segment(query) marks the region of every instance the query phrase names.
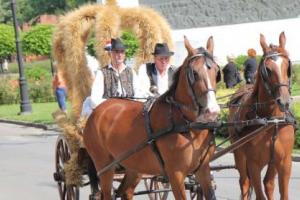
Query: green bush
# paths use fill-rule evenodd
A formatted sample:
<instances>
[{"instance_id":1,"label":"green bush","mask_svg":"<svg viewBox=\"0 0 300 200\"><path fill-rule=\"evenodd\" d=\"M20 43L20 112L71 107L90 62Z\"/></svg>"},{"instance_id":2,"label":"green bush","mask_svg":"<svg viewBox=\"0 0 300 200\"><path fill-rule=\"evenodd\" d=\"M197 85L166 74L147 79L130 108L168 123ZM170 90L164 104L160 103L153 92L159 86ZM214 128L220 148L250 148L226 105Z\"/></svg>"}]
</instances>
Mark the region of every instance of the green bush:
<instances>
[{"instance_id":1,"label":"green bush","mask_svg":"<svg viewBox=\"0 0 300 200\"><path fill-rule=\"evenodd\" d=\"M135 35L130 31L124 31L121 37L122 41L127 46L126 53L126 58L129 58L127 59L134 57L135 54L139 46L138 41ZM93 56L95 56L95 47L94 49L95 43L96 41L94 37L93 37L89 39L87 43L88 53Z\"/></svg>"},{"instance_id":2,"label":"green bush","mask_svg":"<svg viewBox=\"0 0 300 200\"><path fill-rule=\"evenodd\" d=\"M33 67L31 68L27 68L25 71L26 77L28 81L29 93L30 99L34 102L40 102L38 103L45 102L50 102L55 100L54 93L53 95L52 85L51 83L52 79L51 72L45 68L39 67Z\"/></svg>"},{"instance_id":3,"label":"green bush","mask_svg":"<svg viewBox=\"0 0 300 200\"><path fill-rule=\"evenodd\" d=\"M19 83L17 79L18 78L7 76L0 78L0 105L3 104L13 104L18 103L20 98L19 93Z\"/></svg>"},{"instance_id":4,"label":"green bush","mask_svg":"<svg viewBox=\"0 0 300 200\"><path fill-rule=\"evenodd\" d=\"M22 40L22 46L25 54L28 55L50 55L51 49L53 26L51 25L38 25L34 27L29 31L25 33L24 34Z\"/></svg>"},{"instance_id":5,"label":"green bush","mask_svg":"<svg viewBox=\"0 0 300 200\"><path fill-rule=\"evenodd\" d=\"M15 44L14 31L13 27L5 24L0 24L0 59L2 58L6 58L15 53L16 49L15 48Z\"/></svg>"},{"instance_id":6,"label":"green bush","mask_svg":"<svg viewBox=\"0 0 300 200\"><path fill-rule=\"evenodd\" d=\"M299 127L300 120L300 103L294 103L292 107L292 110L296 119L298 123L298 130L296 130L296 137L295 144L295 148L300 148L300 125Z\"/></svg>"},{"instance_id":7,"label":"green bush","mask_svg":"<svg viewBox=\"0 0 300 200\"><path fill-rule=\"evenodd\" d=\"M40 67L33 67L31 68L26 68L25 72L26 78L30 81L35 81L42 80L40 81L47 80L51 80L51 75L50 71L47 70L47 69Z\"/></svg>"},{"instance_id":8,"label":"green bush","mask_svg":"<svg viewBox=\"0 0 300 200\"><path fill-rule=\"evenodd\" d=\"M55 101L55 97L50 83L49 85L49 82L41 81L38 81L34 82L30 82L29 87L30 100L36 103L51 102Z\"/></svg>"},{"instance_id":9,"label":"green bush","mask_svg":"<svg viewBox=\"0 0 300 200\"><path fill-rule=\"evenodd\" d=\"M126 52L126 56L127 58L131 58L134 57L135 54L139 46L138 40L137 39L135 35L130 31L124 31L121 37L122 40L127 47Z\"/></svg>"},{"instance_id":10,"label":"green bush","mask_svg":"<svg viewBox=\"0 0 300 200\"><path fill-rule=\"evenodd\" d=\"M245 55L239 55L235 60L235 62L237 65L239 71L243 71L243 65L245 61L246 61L248 57ZM257 65L259 65L260 61L262 56L258 55L257 57L256 55Z\"/></svg>"}]
</instances>

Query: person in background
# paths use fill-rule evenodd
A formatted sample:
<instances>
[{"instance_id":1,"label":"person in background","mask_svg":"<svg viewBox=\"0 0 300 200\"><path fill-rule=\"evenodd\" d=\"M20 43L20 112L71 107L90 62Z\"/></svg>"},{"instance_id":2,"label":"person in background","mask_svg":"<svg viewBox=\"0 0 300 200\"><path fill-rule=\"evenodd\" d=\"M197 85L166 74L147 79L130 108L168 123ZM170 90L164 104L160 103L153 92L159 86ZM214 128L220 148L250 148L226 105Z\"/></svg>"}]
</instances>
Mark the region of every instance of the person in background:
<instances>
[{"instance_id":1,"label":"person in background","mask_svg":"<svg viewBox=\"0 0 300 200\"><path fill-rule=\"evenodd\" d=\"M239 72L237 68L237 66L234 61L235 57L233 54L231 54L227 56L227 60L228 62L225 66L222 71L223 71L224 76L224 80L226 87L227 88L231 88L233 87L240 82L241 82L241 80Z\"/></svg>"},{"instance_id":2,"label":"person in background","mask_svg":"<svg viewBox=\"0 0 300 200\"><path fill-rule=\"evenodd\" d=\"M7 59L4 59L3 68L3 69L6 73L8 70L8 63Z\"/></svg>"},{"instance_id":3,"label":"person in background","mask_svg":"<svg viewBox=\"0 0 300 200\"><path fill-rule=\"evenodd\" d=\"M110 64L97 71L92 87L91 92L91 96L87 97L83 103L81 115L83 117L89 117L92 112L99 104L103 102L107 99L113 97L127 97L132 98L141 96L141 92L138 86L137 78L135 72L130 67L126 66L124 62L126 57L125 52L126 47L119 38L111 39L111 47L106 46L104 49L110 54L111 62Z\"/></svg>"},{"instance_id":4,"label":"person in background","mask_svg":"<svg viewBox=\"0 0 300 200\"><path fill-rule=\"evenodd\" d=\"M66 105L66 98L67 94L66 89L66 85L62 71L56 68L56 64L54 61L54 66L57 70L55 74L54 75L52 82L52 86L57 99L58 105L60 109L64 112L68 111L67 110Z\"/></svg>"},{"instance_id":5,"label":"person in background","mask_svg":"<svg viewBox=\"0 0 300 200\"><path fill-rule=\"evenodd\" d=\"M169 87L171 84L173 77L173 75L176 69L174 66L170 65L170 59L173 54L174 56L174 52L170 51L168 45L165 43L157 43L155 46L153 54L154 58L154 63L147 63L140 66L138 74L141 85L143 89L143 90L148 92L149 96L153 96L160 95L167 91Z\"/></svg>"},{"instance_id":6,"label":"person in background","mask_svg":"<svg viewBox=\"0 0 300 200\"><path fill-rule=\"evenodd\" d=\"M254 82L254 78L257 66L256 57L256 51L253 49L251 48L247 50L248 58L244 63L244 75L246 82L246 84L253 84Z\"/></svg>"}]
</instances>

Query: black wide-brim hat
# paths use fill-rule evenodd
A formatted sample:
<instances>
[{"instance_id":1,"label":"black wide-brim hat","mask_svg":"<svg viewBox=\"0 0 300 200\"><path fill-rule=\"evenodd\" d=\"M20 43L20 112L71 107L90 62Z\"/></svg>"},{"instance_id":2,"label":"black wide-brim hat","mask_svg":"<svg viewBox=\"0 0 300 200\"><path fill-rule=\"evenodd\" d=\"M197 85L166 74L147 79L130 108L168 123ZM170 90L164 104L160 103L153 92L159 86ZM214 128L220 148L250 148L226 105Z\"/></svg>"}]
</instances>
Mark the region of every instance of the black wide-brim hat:
<instances>
[{"instance_id":1,"label":"black wide-brim hat","mask_svg":"<svg viewBox=\"0 0 300 200\"><path fill-rule=\"evenodd\" d=\"M113 39L112 37L111 42L111 51L116 50L125 50L127 48L126 45L123 44L120 38L117 38Z\"/></svg>"},{"instance_id":2,"label":"black wide-brim hat","mask_svg":"<svg viewBox=\"0 0 300 200\"><path fill-rule=\"evenodd\" d=\"M154 55L166 56L170 56L174 55L174 52L170 51L168 46L167 43L157 43L155 46L154 52L151 54Z\"/></svg>"}]
</instances>

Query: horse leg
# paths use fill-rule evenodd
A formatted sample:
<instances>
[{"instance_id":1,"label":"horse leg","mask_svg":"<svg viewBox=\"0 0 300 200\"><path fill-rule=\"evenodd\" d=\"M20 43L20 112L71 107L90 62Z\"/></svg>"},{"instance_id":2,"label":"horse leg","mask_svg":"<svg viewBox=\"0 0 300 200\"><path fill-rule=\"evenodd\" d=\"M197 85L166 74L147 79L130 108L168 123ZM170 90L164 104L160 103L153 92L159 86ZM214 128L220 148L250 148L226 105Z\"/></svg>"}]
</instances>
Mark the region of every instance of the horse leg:
<instances>
[{"instance_id":1,"label":"horse leg","mask_svg":"<svg viewBox=\"0 0 300 200\"><path fill-rule=\"evenodd\" d=\"M268 200L273 200L274 198L275 178L275 177L277 173L276 169L274 164L270 164L268 167L265 177L263 181L265 189L265 192Z\"/></svg>"},{"instance_id":2,"label":"horse leg","mask_svg":"<svg viewBox=\"0 0 300 200\"><path fill-rule=\"evenodd\" d=\"M171 186L173 193L174 196L176 200L186 200L185 188L184 181L185 177L186 177L182 172L178 171L173 171L175 172L168 172L168 175Z\"/></svg>"},{"instance_id":3,"label":"horse leg","mask_svg":"<svg viewBox=\"0 0 300 200\"><path fill-rule=\"evenodd\" d=\"M288 198L288 189L289 181L291 173L291 167L292 163L291 156L286 156L286 157L281 163L280 161L278 168L277 166L278 173L279 185L279 189L281 197L280 199L283 200L287 200Z\"/></svg>"},{"instance_id":4,"label":"horse leg","mask_svg":"<svg viewBox=\"0 0 300 200\"><path fill-rule=\"evenodd\" d=\"M247 168L249 173L250 179L255 191L256 197L257 200L265 200L265 197L263 193L261 181L261 167L253 160L251 160L247 162Z\"/></svg>"},{"instance_id":5,"label":"horse leg","mask_svg":"<svg viewBox=\"0 0 300 200\"><path fill-rule=\"evenodd\" d=\"M112 188L114 173L114 169L111 169L100 175L99 181L100 179L101 196L101 200L111 200L112 198L111 191L112 193Z\"/></svg>"},{"instance_id":6,"label":"horse leg","mask_svg":"<svg viewBox=\"0 0 300 200\"><path fill-rule=\"evenodd\" d=\"M201 188L204 193L205 199L208 200L216 200L216 198L214 190L211 183L211 178L210 167L208 162L204 162L196 173L196 178L197 180L200 184Z\"/></svg>"},{"instance_id":7,"label":"horse leg","mask_svg":"<svg viewBox=\"0 0 300 200\"><path fill-rule=\"evenodd\" d=\"M126 169L125 175L117 191L118 196L122 197L121 198L121 199L128 200L132 200L134 195L134 191L135 189L142 177L142 174L139 174L133 171L127 170Z\"/></svg>"},{"instance_id":8,"label":"horse leg","mask_svg":"<svg viewBox=\"0 0 300 200\"><path fill-rule=\"evenodd\" d=\"M240 175L239 181L241 193L241 199L244 200L250 199L250 181L248 175L246 162L246 158L244 154L244 153L239 150L234 152L234 156L235 162L236 167Z\"/></svg>"}]
</instances>

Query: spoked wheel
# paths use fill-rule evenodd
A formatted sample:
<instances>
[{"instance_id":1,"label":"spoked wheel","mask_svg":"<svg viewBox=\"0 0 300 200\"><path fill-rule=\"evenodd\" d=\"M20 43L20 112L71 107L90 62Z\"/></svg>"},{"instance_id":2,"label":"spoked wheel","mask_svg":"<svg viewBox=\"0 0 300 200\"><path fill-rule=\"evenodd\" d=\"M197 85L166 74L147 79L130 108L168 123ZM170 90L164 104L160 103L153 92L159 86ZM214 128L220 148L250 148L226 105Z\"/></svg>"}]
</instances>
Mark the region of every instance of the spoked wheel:
<instances>
[{"instance_id":1,"label":"spoked wheel","mask_svg":"<svg viewBox=\"0 0 300 200\"><path fill-rule=\"evenodd\" d=\"M55 158L55 168L56 170L54 174L54 179L57 183L59 192L60 200L79 200L79 187L77 186L68 186L66 185L64 168L64 164L70 159L71 155L70 149L68 144L66 140L63 136L59 136L56 143Z\"/></svg>"},{"instance_id":2,"label":"spoked wheel","mask_svg":"<svg viewBox=\"0 0 300 200\"><path fill-rule=\"evenodd\" d=\"M152 192L148 194L150 200L166 200L168 196L170 188L170 183L160 179L159 177L155 177L151 178L145 178L144 180L144 184L147 191ZM161 192L158 191L162 190L161 191ZM163 179L162 177L161 179Z\"/></svg>"},{"instance_id":3,"label":"spoked wheel","mask_svg":"<svg viewBox=\"0 0 300 200\"><path fill-rule=\"evenodd\" d=\"M190 195L190 199L193 200L203 200L204 198L203 194L202 189L200 186L200 184L196 182L194 175L190 175L188 176L188 180L189 181L185 182L185 186L186 190L189 190Z\"/></svg>"}]
</instances>

